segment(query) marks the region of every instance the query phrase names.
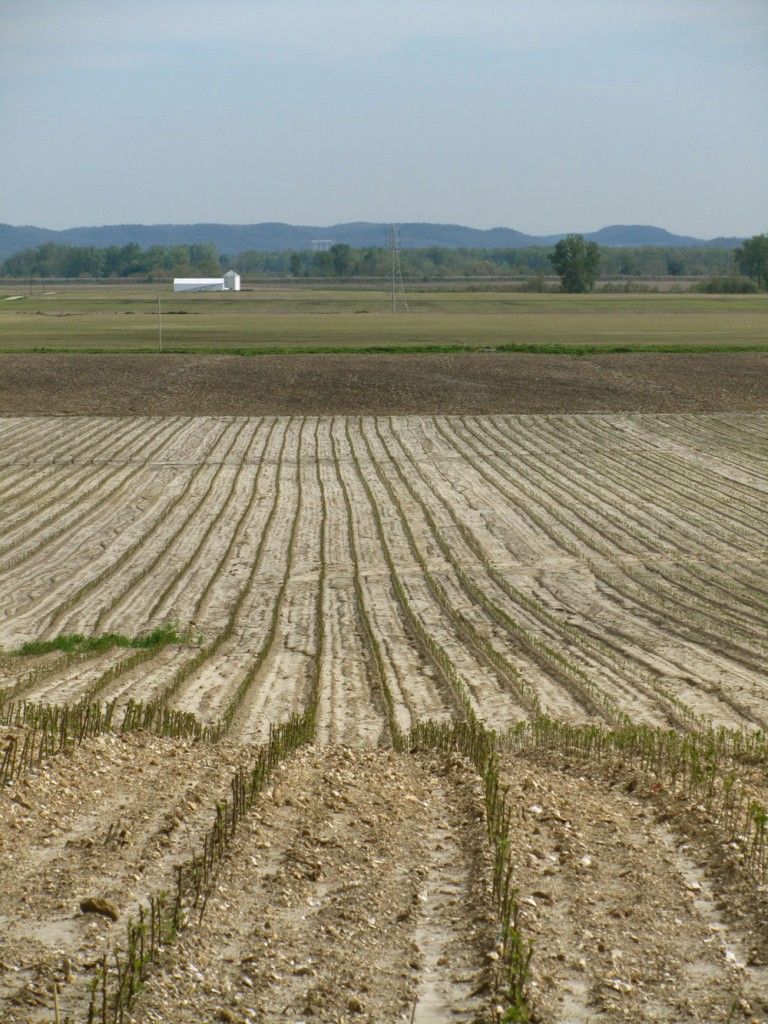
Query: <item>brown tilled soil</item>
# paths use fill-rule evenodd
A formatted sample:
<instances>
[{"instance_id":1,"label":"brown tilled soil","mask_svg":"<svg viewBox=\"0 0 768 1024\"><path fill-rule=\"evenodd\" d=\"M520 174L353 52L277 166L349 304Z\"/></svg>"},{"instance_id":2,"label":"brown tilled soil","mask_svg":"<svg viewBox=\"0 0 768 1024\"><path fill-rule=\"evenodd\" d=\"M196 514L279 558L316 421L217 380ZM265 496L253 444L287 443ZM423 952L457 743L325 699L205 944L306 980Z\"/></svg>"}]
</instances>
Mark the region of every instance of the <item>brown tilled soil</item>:
<instances>
[{"instance_id":1,"label":"brown tilled soil","mask_svg":"<svg viewBox=\"0 0 768 1024\"><path fill-rule=\"evenodd\" d=\"M178 941L153 965L131 1019L136 1024L323 1022L327 1024L438 1023L498 1020L496 931L489 893L490 861L479 780L462 760L335 747L303 750L283 764L238 831L200 920L194 913ZM513 816L513 856L523 932L533 943L531 998L537 1024L618 1024L625 1021L703 1024L768 1021L768 894L748 880L734 838L719 833L704 811L666 797L659 785L624 768L603 769L547 751L510 756L503 769ZM226 774L245 753L132 736L99 738L0 793L0 855L2 864L0 994L2 1020L14 1024L53 1020L53 984L57 983L61 1014L84 1020L89 978L99 957L124 941L125 920L144 896L173 888L173 866L199 848L200 831L212 821L214 801L226 795ZM84 898L108 900L119 920L79 909Z\"/></svg>"},{"instance_id":2,"label":"brown tilled soil","mask_svg":"<svg viewBox=\"0 0 768 1024\"><path fill-rule=\"evenodd\" d=\"M201 923L195 916L179 945L168 952L135 1016L136 1021L190 1022L250 1019L254 1010L258 1020L384 1021L410 1017L414 1001L421 1003L416 1021L471 1021L492 1011L495 930L489 885L490 858L485 836L482 799L476 776L458 761L452 767L382 751L365 753L334 747L321 752L305 750L277 769L272 784L242 827L218 877ZM58 987L61 1013L85 1021L89 979L99 958L124 942L126 917L135 912L140 895L172 890L174 866L200 848L201 832L213 822L215 800L227 795L227 779L237 758L232 748L197 747L135 736L100 738L7 789L0 797L0 920L3 936L0 970L0 1019L7 1022L51 1021L54 982ZM86 899L106 901L119 919L80 910Z\"/></svg>"},{"instance_id":3,"label":"brown tilled soil","mask_svg":"<svg viewBox=\"0 0 768 1024\"><path fill-rule=\"evenodd\" d=\"M230 746L206 747L136 735L120 737L107 734L52 760L39 771L21 778L0 795L0 1021L9 1022L51 1021L51 995L54 981L62 988L61 1010L82 1021L87 1000L87 984L96 960L125 940L125 921L147 895L172 888L174 864L187 859L211 824L214 802L224 795L236 766L249 756L245 750ZM81 913L80 903L89 899L105 900L118 913L117 923L98 913Z\"/></svg>"},{"instance_id":4,"label":"brown tilled soil","mask_svg":"<svg viewBox=\"0 0 768 1024\"><path fill-rule=\"evenodd\" d=\"M159 355L13 354L0 356L0 416L47 414L149 415L366 414L406 413L426 414L601 412L673 412L758 411L768 409L768 353L657 354L649 353L579 357L529 354L464 353L415 355L308 355L243 357L231 356Z\"/></svg>"},{"instance_id":5,"label":"brown tilled soil","mask_svg":"<svg viewBox=\"0 0 768 1024\"><path fill-rule=\"evenodd\" d=\"M481 798L475 778L460 763L452 769L387 752L367 753L337 747L323 752L303 751L279 770L274 784L239 836L200 926L191 926L149 987L134 1021L195 1024L202 1020L370 1022L409 1020L421 1021L490 1019L494 936Z\"/></svg>"},{"instance_id":6,"label":"brown tilled soil","mask_svg":"<svg viewBox=\"0 0 768 1024\"><path fill-rule=\"evenodd\" d=\"M737 844L713 828L704 810L667 797L662 783L619 767L602 774L589 764L547 751L521 755L506 762L506 779L517 819L513 857L522 910L521 924L534 943L532 999L544 1021L617 1024L622 1021L709 1022L768 1021L768 893L744 883Z\"/></svg>"}]
</instances>

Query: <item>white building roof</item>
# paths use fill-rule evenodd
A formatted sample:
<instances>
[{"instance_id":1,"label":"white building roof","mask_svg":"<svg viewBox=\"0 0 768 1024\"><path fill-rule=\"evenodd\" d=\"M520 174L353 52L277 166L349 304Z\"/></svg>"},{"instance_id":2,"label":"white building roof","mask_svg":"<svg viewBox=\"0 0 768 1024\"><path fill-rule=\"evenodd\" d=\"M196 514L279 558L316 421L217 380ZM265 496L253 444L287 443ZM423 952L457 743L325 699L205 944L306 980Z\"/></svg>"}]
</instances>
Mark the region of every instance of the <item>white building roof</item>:
<instances>
[{"instance_id":1,"label":"white building roof","mask_svg":"<svg viewBox=\"0 0 768 1024\"><path fill-rule=\"evenodd\" d=\"M225 278L222 277L215 278L174 278L174 284L185 284L208 285L221 284Z\"/></svg>"}]
</instances>

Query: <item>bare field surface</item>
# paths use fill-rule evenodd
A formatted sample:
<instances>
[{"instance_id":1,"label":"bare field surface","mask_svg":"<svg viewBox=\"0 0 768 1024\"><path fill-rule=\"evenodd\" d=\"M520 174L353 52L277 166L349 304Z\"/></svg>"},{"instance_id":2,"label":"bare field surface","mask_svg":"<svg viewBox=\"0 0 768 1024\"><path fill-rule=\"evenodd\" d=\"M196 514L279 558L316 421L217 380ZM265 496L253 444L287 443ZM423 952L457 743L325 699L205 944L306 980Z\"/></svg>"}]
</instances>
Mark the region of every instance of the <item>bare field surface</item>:
<instances>
[{"instance_id":1,"label":"bare field surface","mask_svg":"<svg viewBox=\"0 0 768 1024\"><path fill-rule=\"evenodd\" d=\"M498 993L500 944L491 894L491 868L478 779L466 761L378 750L306 748L282 764L238 831L202 908L191 908L180 940L161 951L126 1019L134 1024L319 1020L325 1022L510 1022ZM732 839L714 829L703 810L669 798L622 766L607 775L588 764L549 752L504 758L503 776L513 811L511 852L519 910L518 925L534 948L528 989L532 1015L516 1019L564 1024L636 1021L700 1024L768 1020L768 896L742 869ZM8 1024L51 1021L55 984L62 1018L86 1022L94 965L122 943L124 922L148 890L172 890L175 870L214 819L211 796L226 796L225 771L247 758L243 748L203 747L142 736L101 737L6 789L0 804L3 948L0 1000ZM104 900L115 917L80 910L85 899Z\"/></svg>"},{"instance_id":2,"label":"bare field surface","mask_svg":"<svg viewBox=\"0 0 768 1024\"><path fill-rule=\"evenodd\" d=\"M499 1024L768 1021L768 889L766 747L768 412L555 415L7 417L0 423L0 705L7 731L0 734L0 1017L16 1023L61 1019L148 1022L495 1022ZM136 702L196 726L195 738L174 739L130 726L60 743L62 753L42 747L46 726L5 712L23 701L76 709L83 700L128 717ZM172 893L179 879L173 942L164 939L135 992L118 960L104 970L102 957L126 946L124 923L159 893ZM301 738L269 762L270 775L248 803L230 777L274 745L278 725ZM118 988L115 1005L97 1002L101 979ZM87 899L105 900L117 917L81 909ZM18 750L41 751L14 775Z\"/></svg>"},{"instance_id":3,"label":"bare field surface","mask_svg":"<svg viewBox=\"0 0 768 1024\"><path fill-rule=\"evenodd\" d=\"M482 822L472 807L479 797L469 773L435 774L412 758L338 750L321 754L308 752L288 764L241 836L207 910L203 928L191 928L144 999L140 1019L196 1024L201 1018L214 1020L233 1005L238 1016L271 1022L297 1019L389 1021L408 1019L415 1000L422 1006L415 1020L473 1021L488 1014L493 923ZM206 964L205 972L185 970L187 964Z\"/></svg>"},{"instance_id":4,"label":"bare field surface","mask_svg":"<svg viewBox=\"0 0 768 1024\"><path fill-rule=\"evenodd\" d=\"M0 812L0 862L3 882L0 903L3 969L0 975L0 1002L4 1021L48 1021L52 981L59 979L67 990L62 1009L70 1014L87 1009L87 966L111 951L116 924L104 915L79 913L80 902L95 897L108 901L122 919L135 910L148 888L166 888L174 866L210 825L210 794L223 794L233 769L246 755L234 746L201 751L200 747L151 738L103 736L19 783L4 795Z\"/></svg>"},{"instance_id":5,"label":"bare field surface","mask_svg":"<svg viewBox=\"0 0 768 1024\"><path fill-rule=\"evenodd\" d=\"M763 686L768 631L761 585L768 533L765 516L768 425L765 416L623 416L548 417L210 418L157 420L53 419L6 421L0 483L4 495L0 557L0 640L5 648L69 633L141 635L173 621L185 640L159 649L138 666L123 648L79 656L51 672L48 656L3 659L2 684L30 699L69 701L90 697L163 701L212 722L229 713L232 734L251 741L305 705L313 678L320 678L320 732L330 741L379 743L386 738L382 683L393 694L400 727L456 713L456 700L445 671L419 640L423 631L464 681L480 720L497 730L538 711L569 721L639 722L668 727L695 720L731 727L767 727L768 699ZM371 637L381 660L371 660Z\"/></svg>"},{"instance_id":6,"label":"bare field surface","mask_svg":"<svg viewBox=\"0 0 768 1024\"><path fill-rule=\"evenodd\" d=\"M267 355L251 358L230 355L4 354L0 362L0 417L58 414L127 416L228 415L483 414L625 412L752 412L768 410L768 354L759 352L719 353L635 353L579 356L492 352L439 354Z\"/></svg>"},{"instance_id":7,"label":"bare field surface","mask_svg":"<svg viewBox=\"0 0 768 1024\"><path fill-rule=\"evenodd\" d=\"M507 760L506 775L518 809L516 863L525 925L542 954L535 959L535 986L542 1020L578 1022L765 1020L768 987L766 893L756 895L740 883L723 852L728 846L707 832L706 817L638 785L639 777L621 770L606 778L595 774L594 767L549 753Z\"/></svg>"}]
</instances>

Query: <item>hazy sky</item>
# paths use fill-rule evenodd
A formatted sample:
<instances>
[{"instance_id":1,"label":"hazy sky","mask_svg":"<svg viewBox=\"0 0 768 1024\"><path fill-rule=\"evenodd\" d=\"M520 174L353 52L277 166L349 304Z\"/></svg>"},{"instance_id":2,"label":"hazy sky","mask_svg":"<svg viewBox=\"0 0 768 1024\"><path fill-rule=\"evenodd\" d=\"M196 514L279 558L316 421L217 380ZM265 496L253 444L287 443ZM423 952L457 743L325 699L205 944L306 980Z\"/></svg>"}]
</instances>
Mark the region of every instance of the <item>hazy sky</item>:
<instances>
[{"instance_id":1,"label":"hazy sky","mask_svg":"<svg viewBox=\"0 0 768 1024\"><path fill-rule=\"evenodd\" d=\"M110 223L286 221L319 225L352 220L443 221L483 227L503 225L534 233L594 229L610 223L650 223L693 235L749 234L768 229L768 0L232 0L224 3L166 0L0 0L0 222L56 227Z\"/></svg>"}]
</instances>

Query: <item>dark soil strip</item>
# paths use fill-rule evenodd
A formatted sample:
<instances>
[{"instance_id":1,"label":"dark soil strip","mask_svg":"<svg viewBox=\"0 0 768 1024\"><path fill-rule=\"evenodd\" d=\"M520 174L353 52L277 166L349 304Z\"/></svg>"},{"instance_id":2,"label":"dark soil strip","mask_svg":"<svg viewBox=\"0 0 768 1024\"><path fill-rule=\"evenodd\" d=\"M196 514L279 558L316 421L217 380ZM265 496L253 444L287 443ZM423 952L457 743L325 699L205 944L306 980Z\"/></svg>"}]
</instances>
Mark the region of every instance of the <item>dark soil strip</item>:
<instances>
[{"instance_id":1,"label":"dark soil strip","mask_svg":"<svg viewBox=\"0 0 768 1024\"><path fill-rule=\"evenodd\" d=\"M657 354L643 353L576 356L492 352L412 355L338 355L264 356L254 359L222 355L169 355L8 354L0 357L0 415L80 414L129 415L449 414L623 412L744 412L768 410L768 353Z\"/></svg>"}]
</instances>

